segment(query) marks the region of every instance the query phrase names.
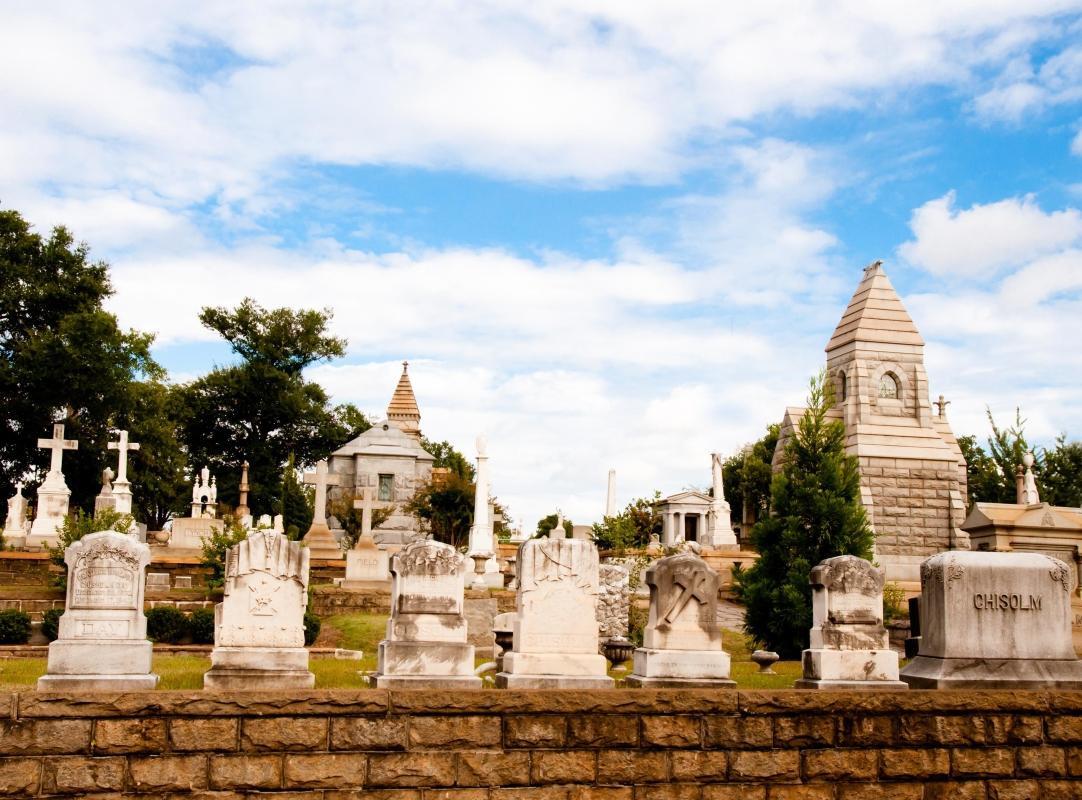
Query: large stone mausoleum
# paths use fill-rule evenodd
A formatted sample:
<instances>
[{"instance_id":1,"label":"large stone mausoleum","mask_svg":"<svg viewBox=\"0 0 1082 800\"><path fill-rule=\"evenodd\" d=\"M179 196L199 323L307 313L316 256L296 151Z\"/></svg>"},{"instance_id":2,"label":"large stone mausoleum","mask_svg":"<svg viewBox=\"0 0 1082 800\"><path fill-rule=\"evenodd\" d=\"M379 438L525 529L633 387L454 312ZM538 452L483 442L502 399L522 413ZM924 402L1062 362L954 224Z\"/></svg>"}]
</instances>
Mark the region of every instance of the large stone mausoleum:
<instances>
[{"instance_id":1,"label":"large stone mausoleum","mask_svg":"<svg viewBox=\"0 0 1082 800\"><path fill-rule=\"evenodd\" d=\"M885 568L887 581L918 583L921 561L946 549L969 549L968 535L959 528L965 518L966 463L946 417L946 404L941 395L933 414L924 362L924 341L878 260L864 269L864 275L826 347L828 379L833 383L835 403L828 416L843 420L847 435L847 452L859 458L862 501L875 534L875 560ZM774 458L774 468L779 470L786 441L796 428L805 408L791 407L786 410Z\"/></svg>"},{"instance_id":2,"label":"large stone mausoleum","mask_svg":"<svg viewBox=\"0 0 1082 800\"><path fill-rule=\"evenodd\" d=\"M363 501L365 488L371 489L374 509L392 509L392 515L373 532L378 543L400 544L411 540L419 530L417 520L405 512L405 507L420 487L430 480L434 457L421 447L420 412L408 373L408 363L404 363L402 373L387 409L387 418L330 454L328 471L336 477L336 485L328 493L333 501L348 493L357 501Z\"/></svg>"}]
</instances>

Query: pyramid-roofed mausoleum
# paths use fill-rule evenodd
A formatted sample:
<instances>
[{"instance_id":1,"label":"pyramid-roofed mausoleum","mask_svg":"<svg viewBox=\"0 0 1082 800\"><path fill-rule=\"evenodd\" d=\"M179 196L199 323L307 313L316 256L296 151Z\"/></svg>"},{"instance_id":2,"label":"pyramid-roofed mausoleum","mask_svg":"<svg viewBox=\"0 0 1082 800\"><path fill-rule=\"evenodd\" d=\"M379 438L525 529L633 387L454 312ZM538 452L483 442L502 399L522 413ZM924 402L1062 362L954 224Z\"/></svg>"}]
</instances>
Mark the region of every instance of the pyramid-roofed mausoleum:
<instances>
[{"instance_id":1,"label":"pyramid-roofed mausoleum","mask_svg":"<svg viewBox=\"0 0 1082 800\"><path fill-rule=\"evenodd\" d=\"M421 435L420 430L420 422L421 416L408 373L408 362L403 362L403 370L387 409L387 419L406 433L419 440Z\"/></svg>"},{"instance_id":2,"label":"pyramid-roofed mausoleum","mask_svg":"<svg viewBox=\"0 0 1082 800\"><path fill-rule=\"evenodd\" d=\"M834 386L835 404L828 415L845 423L847 451L859 459L862 501L876 535L875 556L892 581L919 582L919 565L925 558L947 549L969 549L968 535L959 528L965 516L966 464L946 416L946 403L941 396L937 413L933 415L925 369L922 337L878 260L866 267L861 280L826 347L828 377ZM773 462L778 470L786 439L795 430L804 408L787 408Z\"/></svg>"}]
</instances>

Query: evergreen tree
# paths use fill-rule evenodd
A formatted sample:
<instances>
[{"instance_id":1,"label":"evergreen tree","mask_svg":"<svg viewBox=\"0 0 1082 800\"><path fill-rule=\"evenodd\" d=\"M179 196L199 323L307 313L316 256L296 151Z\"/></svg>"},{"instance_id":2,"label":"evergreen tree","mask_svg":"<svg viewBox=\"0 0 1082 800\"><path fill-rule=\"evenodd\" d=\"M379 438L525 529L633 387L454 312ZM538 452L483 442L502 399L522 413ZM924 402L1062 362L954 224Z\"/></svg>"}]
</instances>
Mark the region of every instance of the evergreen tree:
<instances>
[{"instance_id":1,"label":"evergreen tree","mask_svg":"<svg viewBox=\"0 0 1082 800\"><path fill-rule=\"evenodd\" d=\"M747 607L745 630L761 643L786 659L798 658L805 645L812 622L809 570L826 558L847 554L870 558L874 537L860 502L858 459L845 453L845 431L842 422L826 417L834 399L823 372L811 381L807 409L785 447L782 468L773 478L771 493L771 515L760 520L751 531L751 541L761 556L751 568L736 575L738 590Z\"/></svg>"},{"instance_id":2,"label":"evergreen tree","mask_svg":"<svg viewBox=\"0 0 1082 800\"><path fill-rule=\"evenodd\" d=\"M298 478L294 455L291 453L283 470L278 500L275 505L275 512L283 515L283 524L285 532L290 539L296 540L304 536L309 529L314 515L312 490L302 485Z\"/></svg>"}]
</instances>

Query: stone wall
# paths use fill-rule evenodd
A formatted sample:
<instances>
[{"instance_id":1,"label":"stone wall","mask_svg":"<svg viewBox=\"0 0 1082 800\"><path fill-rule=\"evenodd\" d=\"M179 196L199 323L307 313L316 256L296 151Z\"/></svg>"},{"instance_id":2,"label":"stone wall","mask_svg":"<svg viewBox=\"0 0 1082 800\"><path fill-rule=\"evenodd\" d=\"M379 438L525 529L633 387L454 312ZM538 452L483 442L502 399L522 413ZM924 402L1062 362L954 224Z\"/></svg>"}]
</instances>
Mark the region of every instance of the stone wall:
<instances>
[{"instance_id":1,"label":"stone wall","mask_svg":"<svg viewBox=\"0 0 1082 800\"><path fill-rule=\"evenodd\" d=\"M371 690L216 694L196 692L157 692L68 696L25 693L7 696L0 728L0 794L27 798L97 793L94 797L288 798L292 800L803 800L1065 800L1082 795L1082 692L904 692L900 693L677 691L514 692L384 691Z\"/></svg>"},{"instance_id":2,"label":"stone wall","mask_svg":"<svg viewBox=\"0 0 1082 800\"><path fill-rule=\"evenodd\" d=\"M957 473L948 462L861 457L859 461L862 486L865 496L865 505L870 494L872 509L871 515L876 534L875 546L877 555L915 555L925 557L950 549L953 526L962 522L953 518L951 508L951 490L964 493L964 487L960 487Z\"/></svg>"}]
</instances>

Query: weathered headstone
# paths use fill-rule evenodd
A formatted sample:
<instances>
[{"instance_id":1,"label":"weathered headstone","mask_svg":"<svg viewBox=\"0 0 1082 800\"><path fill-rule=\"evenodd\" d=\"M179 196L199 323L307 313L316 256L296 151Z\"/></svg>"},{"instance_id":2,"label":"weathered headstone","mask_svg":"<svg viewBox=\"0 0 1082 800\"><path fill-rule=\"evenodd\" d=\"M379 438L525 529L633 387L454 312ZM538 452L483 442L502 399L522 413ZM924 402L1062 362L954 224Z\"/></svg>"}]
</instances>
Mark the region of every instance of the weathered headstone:
<instances>
[{"instance_id":1,"label":"weathered headstone","mask_svg":"<svg viewBox=\"0 0 1082 800\"><path fill-rule=\"evenodd\" d=\"M284 688L312 688L315 677L308 670L308 653L304 646L304 612L306 607L310 557L308 549L269 528L250 531L247 538L227 550L223 602L215 606L215 645L211 655L211 668L204 676L204 688L234 690Z\"/></svg>"},{"instance_id":2,"label":"weathered headstone","mask_svg":"<svg viewBox=\"0 0 1082 800\"><path fill-rule=\"evenodd\" d=\"M568 538L559 522L547 538L530 540L520 545L517 562L518 586L513 650L503 655L503 671L496 675L496 686L507 688L611 688L614 682L607 676L607 661L598 651L599 645L596 609L599 581L598 553L594 542Z\"/></svg>"},{"instance_id":3,"label":"weathered headstone","mask_svg":"<svg viewBox=\"0 0 1082 800\"><path fill-rule=\"evenodd\" d=\"M59 620L59 636L49 647L47 673L37 681L38 691L104 691L154 689L159 677L151 673L152 646L146 637L146 618L143 612L144 572L150 558L149 548L128 534L107 531L88 534L65 549L68 577L65 611Z\"/></svg>"},{"instance_id":4,"label":"weathered headstone","mask_svg":"<svg viewBox=\"0 0 1082 800\"><path fill-rule=\"evenodd\" d=\"M372 531L373 488L365 487L362 491L362 531L352 549L346 553L346 569L342 587L354 590L372 590L391 591L391 578L388 553L376 545Z\"/></svg>"},{"instance_id":5,"label":"weathered headstone","mask_svg":"<svg viewBox=\"0 0 1082 800\"><path fill-rule=\"evenodd\" d=\"M224 520L217 519L217 492L215 479L210 475L209 468L203 467L193 480L193 485L190 517L173 519L170 523L171 528L168 543L170 548L176 549L202 550L203 541L217 532L224 531Z\"/></svg>"},{"instance_id":6,"label":"weathered headstone","mask_svg":"<svg viewBox=\"0 0 1082 800\"><path fill-rule=\"evenodd\" d=\"M925 560L921 566L920 640L919 653L901 672L901 679L914 689L933 688L1059 688L1082 689L1082 664L1073 651L1071 631L1071 574L1065 562L1038 553L945 552Z\"/></svg>"},{"instance_id":7,"label":"weathered headstone","mask_svg":"<svg viewBox=\"0 0 1082 800\"><path fill-rule=\"evenodd\" d=\"M22 493L24 486L22 480L15 483L15 494L8 500L7 513L3 531L4 544L9 547L18 548L25 545L27 536L26 513L26 499Z\"/></svg>"},{"instance_id":8,"label":"weathered headstone","mask_svg":"<svg viewBox=\"0 0 1082 800\"><path fill-rule=\"evenodd\" d=\"M112 482L114 474L110 468L106 467L102 472L102 487L95 499L94 510L94 517L97 519L102 512L116 510L116 499L113 495Z\"/></svg>"},{"instance_id":9,"label":"weathered headstone","mask_svg":"<svg viewBox=\"0 0 1082 800\"><path fill-rule=\"evenodd\" d=\"M176 576L174 580L174 588L179 589L192 589L192 576L188 575L189 576Z\"/></svg>"},{"instance_id":10,"label":"weathered headstone","mask_svg":"<svg viewBox=\"0 0 1082 800\"><path fill-rule=\"evenodd\" d=\"M148 572L146 575L146 591L168 591L171 587L170 574L166 572Z\"/></svg>"},{"instance_id":11,"label":"weathered headstone","mask_svg":"<svg viewBox=\"0 0 1082 800\"><path fill-rule=\"evenodd\" d=\"M884 572L867 561L851 554L825 560L811 570L813 626L810 632L810 648L802 652L803 679L796 681L796 688L823 689L898 690L908 687L898 679L899 656L889 647L889 634L884 625L883 612Z\"/></svg>"},{"instance_id":12,"label":"weathered headstone","mask_svg":"<svg viewBox=\"0 0 1082 800\"><path fill-rule=\"evenodd\" d=\"M467 626L464 614L464 581L468 570L467 559L448 545L429 540L417 540L409 544L392 558L392 612L387 624L386 638L378 645L376 688L480 688L481 680L474 673L474 646L467 642Z\"/></svg>"},{"instance_id":13,"label":"weathered headstone","mask_svg":"<svg viewBox=\"0 0 1082 800\"><path fill-rule=\"evenodd\" d=\"M650 588L650 608L642 647L634 651L632 674L626 679L627 685L643 687L730 687L736 684L730 678L730 656L722 650L721 632L717 620L718 590L719 576L697 553L688 551L660 559L647 569L646 582Z\"/></svg>"},{"instance_id":14,"label":"weathered headstone","mask_svg":"<svg viewBox=\"0 0 1082 800\"><path fill-rule=\"evenodd\" d=\"M627 638L630 603L629 578L629 569L619 564L607 563L599 565L599 592L597 606L597 616L599 631L599 636L602 640L615 637Z\"/></svg>"},{"instance_id":15,"label":"weathered headstone","mask_svg":"<svg viewBox=\"0 0 1082 800\"><path fill-rule=\"evenodd\" d=\"M50 469L37 492L37 504L36 513L26 545L30 547L42 547L55 546L58 542L58 529L62 526L69 509L70 490L67 486L62 470L62 455L64 450L73 450L78 448L78 441L64 439L65 424L53 424L53 439L38 439L38 448L51 450Z\"/></svg>"}]
</instances>

